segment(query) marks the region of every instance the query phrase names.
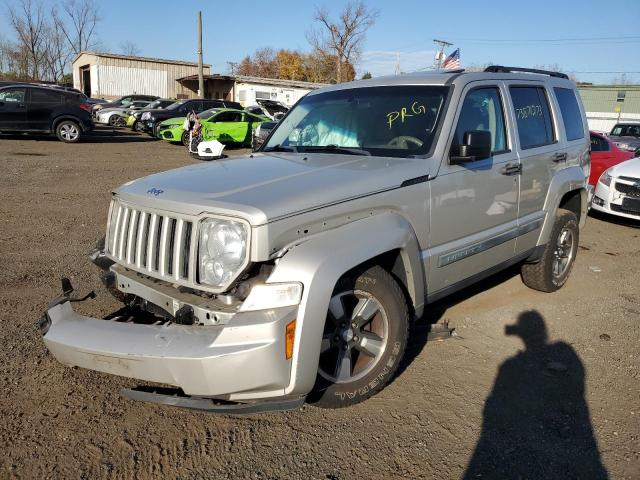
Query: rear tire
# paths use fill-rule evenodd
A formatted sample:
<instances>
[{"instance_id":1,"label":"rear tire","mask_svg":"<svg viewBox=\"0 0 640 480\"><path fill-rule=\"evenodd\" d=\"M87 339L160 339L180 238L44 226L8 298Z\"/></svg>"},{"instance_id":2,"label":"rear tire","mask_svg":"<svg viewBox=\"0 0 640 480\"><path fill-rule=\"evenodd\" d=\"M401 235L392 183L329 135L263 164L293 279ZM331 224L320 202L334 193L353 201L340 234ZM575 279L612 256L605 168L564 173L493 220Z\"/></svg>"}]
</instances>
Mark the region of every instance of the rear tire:
<instances>
[{"instance_id":1,"label":"rear tire","mask_svg":"<svg viewBox=\"0 0 640 480\"><path fill-rule=\"evenodd\" d=\"M398 284L388 272L377 265L363 272L347 275L338 282L333 292L322 340L318 372L315 387L306 400L322 408L341 408L364 401L383 389L392 379L403 356L407 342L409 327L409 315L406 300Z\"/></svg>"},{"instance_id":2,"label":"rear tire","mask_svg":"<svg viewBox=\"0 0 640 480\"><path fill-rule=\"evenodd\" d=\"M81 136L81 130L78 124L71 120L62 120L56 125L55 132L58 139L63 142L68 143L74 143L78 142Z\"/></svg>"},{"instance_id":3,"label":"rear tire","mask_svg":"<svg viewBox=\"0 0 640 480\"><path fill-rule=\"evenodd\" d=\"M579 230L577 217L573 212L562 209L558 209L549 241L545 247L541 260L533 264L524 264L521 269L521 276L524 284L533 289L545 292L553 292L561 288L566 282L574 265L579 243Z\"/></svg>"}]
</instances>

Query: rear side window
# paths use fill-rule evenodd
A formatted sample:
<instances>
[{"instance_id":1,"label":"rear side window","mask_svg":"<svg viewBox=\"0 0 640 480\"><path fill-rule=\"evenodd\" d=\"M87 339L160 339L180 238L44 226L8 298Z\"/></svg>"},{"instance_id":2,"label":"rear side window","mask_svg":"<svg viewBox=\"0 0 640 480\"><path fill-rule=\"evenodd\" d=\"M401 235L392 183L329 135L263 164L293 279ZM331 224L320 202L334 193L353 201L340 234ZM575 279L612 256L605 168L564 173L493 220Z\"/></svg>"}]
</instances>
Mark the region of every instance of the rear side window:
<instances>
[{"instance_id":1,"label":"rear side window","mask_svg":"<svg viewBox=\"0 0 640 480\"><path fill-rule=\"evenodd\" d=\"M582 117L576 97L575 92L571 89L555 87L554 90L560 109L568 141L584 138L584 127Z\"/></svg>"},{"instance_id":2,"label":"rear side window","mask_svg":"<svg viewBox=\"0 0 640 480\"><path fill-rule=\"evenodd\" d=\"M510 91L516 115L516 120L521 149L527 149L552 144L555 140L549 105L544 88L538 87L510 87Z\"/></svg>"},{"instance_id":3,"label":"rear side window","mask_svg":"<svg viewBox=\"0 0 640 480\"><path fill-rule=\"evenodd\" d=\"M53 91L44 90L36 89L31 89L31 102L35 103L58 104L63 103L63 94Z\"/></svg>"},{"instance_id":4,"label":"rear side window","mask_svg":"<svg viewBox=\"0 0 640 480\"><path fill-rule=\"evenodd\" d=\"M595 135L591 135L590 138L591 152L604 152L609 151L609 145L607 141L600 137Z\"/></svg>"}]
</instances>

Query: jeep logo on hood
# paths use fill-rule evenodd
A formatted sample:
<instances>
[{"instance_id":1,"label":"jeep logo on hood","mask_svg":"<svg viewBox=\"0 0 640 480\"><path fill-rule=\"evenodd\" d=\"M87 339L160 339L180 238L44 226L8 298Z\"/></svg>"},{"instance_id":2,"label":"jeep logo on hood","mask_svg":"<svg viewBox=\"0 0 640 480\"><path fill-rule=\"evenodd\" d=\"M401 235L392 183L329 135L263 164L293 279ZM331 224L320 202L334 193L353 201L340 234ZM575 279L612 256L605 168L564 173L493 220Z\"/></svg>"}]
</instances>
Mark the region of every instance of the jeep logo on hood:
<instances>
[{"instance_id":1,"label":"jeep logo on hood","mask_svg":"<svg viewBox=\"0 0 640 480\"><path fill-rule=\"evenodd\" d=\"M148 190L147 189L147 194L150 194L156 196L156 197L165 192L162 189L152 188Z\"/></svg>"}]
</instances>

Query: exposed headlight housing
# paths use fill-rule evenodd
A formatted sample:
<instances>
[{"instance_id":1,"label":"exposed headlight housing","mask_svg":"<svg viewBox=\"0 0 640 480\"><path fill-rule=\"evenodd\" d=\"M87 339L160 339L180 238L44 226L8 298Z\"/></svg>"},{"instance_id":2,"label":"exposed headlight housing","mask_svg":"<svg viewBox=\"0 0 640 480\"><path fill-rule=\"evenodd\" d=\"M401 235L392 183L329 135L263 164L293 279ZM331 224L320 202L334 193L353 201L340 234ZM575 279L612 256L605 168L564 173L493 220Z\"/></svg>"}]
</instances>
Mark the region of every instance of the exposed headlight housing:
<instances>
[{"instance_id":1,"label":"exposed headlight housing","mask_svg":"<svg viewBox=\"0 0 640 480\"><path fill-rule=\"evenodd\" d=\"M199 282L220 289L224 289L232 283L248 264L249 225L244 222L234 220L215 218L209 218L202 221L200 225L199 244Z\"/></svg>"},{"instance_id":2,"label":"exposed headlight housing","mask_svg":"<svg viewBox=\"0 0 640 480\"><path fill-rule=\"evenodd\" d=\"M146 120L150 118L150 112L144 112L141 117L142 120Z\"/></svg>"},{"instance_id":3,"label":"exposed headlight housing","mask_svg":"<svg viewBox=\"0 0 640 480\"><path fill-rule=\"evenodd\" d=\"M611 173L611 171L613 167L612 167L603 172L599 180L599 182L608 187L610 186L612 178Z\"/></svg>"},{"instance_id":4,"label":"exposed headlight housing","mask_svg":"<svg viewBox=\"0 0 640 480\"><path fill-rule=\"evenodd\" d=\"M248 296L243 303L239 311L243 312L270 309L297 305L301 302L303 284L295 282L291 283L258 284L253 286Z\"/></svg>"}]
</instances>

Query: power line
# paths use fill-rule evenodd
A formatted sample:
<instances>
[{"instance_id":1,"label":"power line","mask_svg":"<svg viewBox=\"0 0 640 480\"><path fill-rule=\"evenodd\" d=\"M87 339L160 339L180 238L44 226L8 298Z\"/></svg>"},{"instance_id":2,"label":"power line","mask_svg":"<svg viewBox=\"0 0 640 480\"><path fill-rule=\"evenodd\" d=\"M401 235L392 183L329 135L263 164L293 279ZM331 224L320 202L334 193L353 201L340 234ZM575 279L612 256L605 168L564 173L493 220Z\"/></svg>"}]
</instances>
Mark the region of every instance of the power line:
<instances>
[{"instance_id":1,"label":"power line","mask_svg":"<svg viewBox=\"0 0 640 480\"><path fill-rule=\"evenodd\" d=\"M496 42L562 42L585 41L601 41L616 40L614 41L640 40L640 35L633 35L631 36L620 36L598 37L577 37L536 39L508 38L493 39L487 38L456 38L457 40L462 41Z\"/></svg>"}]
</instances>

